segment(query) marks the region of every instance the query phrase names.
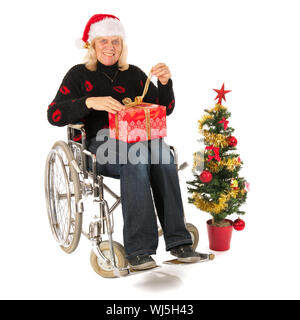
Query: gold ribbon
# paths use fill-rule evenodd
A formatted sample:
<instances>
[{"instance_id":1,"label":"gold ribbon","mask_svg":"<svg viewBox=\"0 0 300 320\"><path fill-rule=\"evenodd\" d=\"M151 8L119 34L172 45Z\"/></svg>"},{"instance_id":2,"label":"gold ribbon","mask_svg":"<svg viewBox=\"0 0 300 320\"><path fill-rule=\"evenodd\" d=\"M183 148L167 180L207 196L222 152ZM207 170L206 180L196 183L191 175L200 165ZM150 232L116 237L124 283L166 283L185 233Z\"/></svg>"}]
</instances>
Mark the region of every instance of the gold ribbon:
<instances>
[{"instance_id":1,"label":"gold ribbon","mask_svg":"<svg viewBox=\"0 0 300 320\"><path fill-rule=\"evenodd\" d=\"M143 91L142 96L136 96L133 102L131 99L132 98L127 97L122 100L122 101L126 107L126 109L132 107L134 107L138 105L143 103L143 100L148 91L149 85L152 77L151 70L146 81L145 86ZM143 104L152 105L149 103L145 103Z\"/></svg>"},{"instance_id":2,"label":"gold ribbon","mask_svg":"<svg viewBox=\"0 0 300 320\"><path fill-rule=\"evenodd\" d=\"M144 110L145 114L145 122L146 126L147 138L149 141L151 138L151 133L150 118L150 110L148 109L146 109Z\"/></svg>"},{"instance_id":3,"label":"gold ribbon","mask_svg":"<svg viewBox=\"0 0 300 320\"><path fill-rule=\"evenodd\" d=\"M148 90L152 75L151 72L150 72L146 81L142 96L136 96L133 102L131 98L127 97L122 100L123 104L125 105L126 109L133 107L140 108L138 109L144 109L145 117L146 129L147 135L147 139L150 140L151 138L150 114L150 109L146 109L145 110L143 106L138 106L141 104L148 105L152 105L151 103L147 103L143 102L143 100L148 91ZM118 114L119 113L115 114L115 121L116 135L116 139L119 139L119 129Z\"/></svg>"}]
</instances>

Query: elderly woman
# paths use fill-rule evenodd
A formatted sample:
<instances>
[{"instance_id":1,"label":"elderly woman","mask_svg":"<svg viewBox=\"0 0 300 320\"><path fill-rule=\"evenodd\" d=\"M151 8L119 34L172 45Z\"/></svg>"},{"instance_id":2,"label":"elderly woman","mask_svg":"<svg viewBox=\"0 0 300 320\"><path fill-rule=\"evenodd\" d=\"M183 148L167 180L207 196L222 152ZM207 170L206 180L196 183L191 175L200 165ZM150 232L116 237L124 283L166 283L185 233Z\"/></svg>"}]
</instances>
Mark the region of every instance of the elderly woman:
<instances>
[{"instance_id":1,"label":"elderly woman","mask_svg":"<svg viewBox=\"0 0 300 320\"><path fill-rule=\"evenodd\" d=\"M181 195L176 166L174 159L163 139L159 139L160 149L152 147L150 141L144 141L145 148L140 151L142 158L147 159L154 153L159 155L159 163L153 164L145 162L135 164L118 162L119 156L116 163L109 163L103 164L103 153L99 152L99 147L105 142L97 137L97 133L103 132L102 128L108 128L108 113L116 113L125 107L121 103L125 97L130 97L133 101L136 96L141 96L147 77L145 73L136 66L127 64L127 51L124 28L118 18L112 15L96 14L88 21L82 38L80 42L81 46L88 49L85 64L79 64L72 67L65 76L55 98L48 108L48 120L52 125L59 126L81 122L85 124L88 141L88 149L97 155L97 172L102 175L120 179L122 207L124 224L123 233L126 256L132 268L138 270L154 267L156 264L151 255L156 253L158 242L158 232L153 199L164 234L166 250L183 262L192 262L200 260L200 254L194 251L191 246L192 242L190 234L185 228ZM163 63L159 63L151 69L152 74L158 78L157 87L151 82L144 101L166 106L167 116L173 112L175 103L170 71L167 65ZM164 152L168 154L171 160L170 164L162 164L161 160ZM117 139L116 156L120 153L120 143ZM136 143L128 143L128 150Z\"/></svg>"}]
</instances>

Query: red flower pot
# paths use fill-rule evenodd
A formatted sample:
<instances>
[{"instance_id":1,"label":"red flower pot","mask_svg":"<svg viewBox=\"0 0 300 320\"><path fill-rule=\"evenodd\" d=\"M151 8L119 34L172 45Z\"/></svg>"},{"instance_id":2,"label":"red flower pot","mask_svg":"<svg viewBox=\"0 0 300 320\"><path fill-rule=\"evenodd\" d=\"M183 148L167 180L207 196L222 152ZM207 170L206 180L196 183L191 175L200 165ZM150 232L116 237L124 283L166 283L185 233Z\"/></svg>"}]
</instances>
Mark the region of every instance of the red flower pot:
<instances>
[{"instance_id":1,"label":"red flower pot","mask_svg":"<svg viewBox=\"0 0 300 320\"><path fill-rule=\"evenodd\" d=\"M229 220L230 219L225 219L225 221L230 223L230 226L220 227L211 225L212 221L211 219L207 221L207 226L209 242L209 247L211 250L218 251L225 251L229 249L230 249L230 244L232 233L233 226L233 221Z\"/></svg>"}]
</instances>

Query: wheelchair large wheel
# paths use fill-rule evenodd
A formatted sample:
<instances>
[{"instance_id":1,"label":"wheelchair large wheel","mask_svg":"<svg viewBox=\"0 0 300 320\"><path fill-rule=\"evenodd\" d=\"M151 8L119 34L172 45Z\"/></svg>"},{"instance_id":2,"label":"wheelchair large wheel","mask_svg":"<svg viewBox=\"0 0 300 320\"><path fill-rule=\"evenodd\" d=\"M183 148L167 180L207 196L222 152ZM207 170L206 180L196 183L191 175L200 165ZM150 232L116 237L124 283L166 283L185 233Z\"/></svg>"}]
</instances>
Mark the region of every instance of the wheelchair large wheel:
<instances>
[{"instance_id":1,"label":"wheelchair large wheel","mask_svg":"<svg viewBox=\"0 0 300 320\"><path fill-rule=\"evenodd\" d=\"M186 223L186 227L192 238L193 244L192 243L192 248L195 250L197 248L199 240L199 233L197 229L194 225L190 223Z\"/></svg>"},{"instance_id":2,"label":"wheelchair large wheel","mask_svg":"<svg viewBox=\"0 0 300 320\"><path fill-rule=\"evenodd\" d=\"M52 233L55 239L59 244L63 251L70 253L74 251L77 247L80 239L82 226L82 214L76 210L76 204L81 198L81 192L78 174L70 163L75 159L68 145L62 141L57 141L53 146L47 158L45 170L45 192L48 215L50 225Z\"/></svg>"},{"instance_id":3,"label":"wheelchair large wheel","mask_svg":"<svg viewBox=\"0 0 300 320\"><path fill-rule=\"evenodd\" d=\"M90 260L91 265L96 273L103 277L108 278L114 278L117 276L114 274L114 270L112 266L113 265L107 265L104 261L100 260L94 252L95 251L91 251ZM126 268L128 264L128 262L125 256L125 251L123 247L119 242L113 241L113 245L116 263L117 267L120 268ZM109 245L109 241L104 241L100 243L100 249L105 257L111 260L111 257ZM124 270L124 275L128 274L128 272Z\"/></svg>"}]
</instances>

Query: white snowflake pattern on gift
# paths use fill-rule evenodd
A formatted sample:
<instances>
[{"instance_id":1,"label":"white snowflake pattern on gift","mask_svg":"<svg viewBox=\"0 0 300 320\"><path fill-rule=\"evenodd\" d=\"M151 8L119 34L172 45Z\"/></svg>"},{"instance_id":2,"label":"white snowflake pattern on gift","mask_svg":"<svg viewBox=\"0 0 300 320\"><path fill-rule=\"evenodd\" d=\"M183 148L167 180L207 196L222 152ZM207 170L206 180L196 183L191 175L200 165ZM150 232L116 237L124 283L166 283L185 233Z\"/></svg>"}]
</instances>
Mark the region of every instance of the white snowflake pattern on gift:
<instances>
[{"instance_id":1,"label":"white snowflake pattern on gift","mask_svg":"<svg viewBox=\"0 0 300 320\"><path fill-rule=\"evenodd\" d=\"M118 122L119 126L119 137L125 137L127 136L128 126L127 121L120 121Z\"/></svg>"},{"instance_id":2,"label":"white snowflake pattern on gift","mask_svg":"<svg viewBox=\"0 0 300 320\"><path fill-rule=\"evenodd\" d=\"M115 129L111 129L109 130L110 134L110 138L116 138L116 130Z\"/></svg>"},{"instance_id":3,"label":"white snowflake pattern on gift","mask_svg":"<svg viewBox=\"0 0 300 320\"><path fill-rule=\"evenodd\" d=\"M128 140L129 142L134 141L139 141L137 140L144 141L148 139L146 131L139 128L135 128L131 130L128 135ZM139 138L141 139L138 139Z\"/></svg>"},{"instance_id":4,"label":"white snowflake pattern on gift","mask_svg":"<svg viewBox=\"0 0 300 320\"><path fill-rule=\"evenodd\" d=\"M162 123L161 119L157 118L156 121L156 127L160 128L159 127L163 124Z\"/></svg>"},{"instance_id":5,"label":"white snowflake pattern on gift","mask_svg":"<svg viewBox=\"0 0 300 320\"><path fill-rule=\"evenodd\" d=\"M165 137L167 134L167 129L166 128L162 128L159 132L159 137Z\"/></svg>"}]
</instances>

